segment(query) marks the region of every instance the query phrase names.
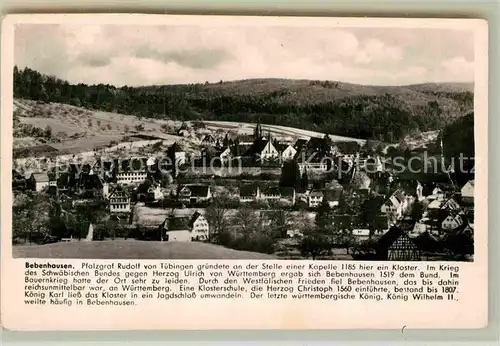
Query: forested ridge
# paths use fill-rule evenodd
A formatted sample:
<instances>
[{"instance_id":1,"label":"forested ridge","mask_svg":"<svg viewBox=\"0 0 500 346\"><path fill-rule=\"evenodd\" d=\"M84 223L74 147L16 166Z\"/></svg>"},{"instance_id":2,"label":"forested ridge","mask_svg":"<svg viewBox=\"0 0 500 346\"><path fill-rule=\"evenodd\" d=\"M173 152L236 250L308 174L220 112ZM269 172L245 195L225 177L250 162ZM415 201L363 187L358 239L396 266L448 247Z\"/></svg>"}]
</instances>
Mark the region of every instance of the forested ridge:
<instances>
[{"instance_id":1,"label":"forested ridge","mask_svg":"<svg viewBox=\"0 0 500 346\"><path fill-rule=\"evenodd\" d=\"M134 115L151 118L166 118L176 120L219 120L282 125L359 138L395 142L410 134L442 128L458 117L465 115L473 109L473 99L472 86L465 84L426 84L403 86L368 86L328 81L272 79L256 79L228 82L135 87L104 85L71 84L58 78L41 74L29 68L21 69L14 67L14 97L51 102L65 103L90 109Z\"/></svg>"}]
</instances>

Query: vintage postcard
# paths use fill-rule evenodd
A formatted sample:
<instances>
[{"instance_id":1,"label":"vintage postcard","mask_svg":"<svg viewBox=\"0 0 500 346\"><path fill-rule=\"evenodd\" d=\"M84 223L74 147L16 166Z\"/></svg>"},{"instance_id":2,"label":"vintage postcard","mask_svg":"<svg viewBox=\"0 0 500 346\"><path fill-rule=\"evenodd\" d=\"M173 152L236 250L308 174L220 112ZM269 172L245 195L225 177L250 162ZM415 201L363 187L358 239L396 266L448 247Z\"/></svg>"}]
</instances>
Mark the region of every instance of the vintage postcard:
<instances>
[{"instance_id":1,"label":"vintage postcard","mask_svg":"<svg viewBox=\"0 0 500 346\"><path fill-rule=\"evenodd\" d=\"M292 329L483 328L487 323L487 235L488 24L480 19L401 19L138 15L46 15L5 16L2 29L2 193L1 319L5 328L15 330Z\"/></svg>"}]
</instances>

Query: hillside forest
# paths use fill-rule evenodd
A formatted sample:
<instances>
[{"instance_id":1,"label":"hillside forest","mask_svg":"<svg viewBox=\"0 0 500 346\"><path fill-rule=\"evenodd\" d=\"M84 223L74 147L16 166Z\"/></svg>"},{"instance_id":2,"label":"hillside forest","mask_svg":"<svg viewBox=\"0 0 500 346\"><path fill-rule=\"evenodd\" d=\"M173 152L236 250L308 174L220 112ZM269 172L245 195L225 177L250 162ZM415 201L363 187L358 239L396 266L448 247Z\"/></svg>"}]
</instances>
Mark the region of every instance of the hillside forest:
<instances>
[{"instance_id":1,"label":"hillside forest","mask_svg":"<svg viewBox=\"0 0 500 346\"><path fill-rule=\"evenodd\" d=\"M401 141L404 137L426 131L440 129L473 110L473 94L471 89L460 84L454 85L427 84L391 87L354 85L340 82L275 79L259 79L228 82L134 87L125 86L73 84L53 76L47 76L29 68L21 69L14 67L14 97L49 102L59 102L89 109L133 115L150 118L178 120L212 120L246 122L288 126L355 138L376 140L393 143Z\"/></svg>"}]
</instances>

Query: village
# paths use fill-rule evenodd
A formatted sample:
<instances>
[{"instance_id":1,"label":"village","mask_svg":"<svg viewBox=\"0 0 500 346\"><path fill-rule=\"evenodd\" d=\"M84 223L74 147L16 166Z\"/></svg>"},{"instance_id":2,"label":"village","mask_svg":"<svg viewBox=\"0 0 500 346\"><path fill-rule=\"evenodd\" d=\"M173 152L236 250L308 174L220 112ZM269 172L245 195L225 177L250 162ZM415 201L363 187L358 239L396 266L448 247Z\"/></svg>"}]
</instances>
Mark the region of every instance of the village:
<instances>
[{"instance_id":1,"label":"village","mask_svg":"<svg viewBox=\"0 0 500 346\"><path fill-rule=\"evenodd\" d=\"M129 133L128 141L96 148L84 153L34 153L17 158L12 174L14 200L13 213L13 244L45 244L57 242L98 241L117 239L133 239L137 241L183 242L205 242L235 249L272 254L284 259L370 259L387 260L470 259L473 254L474 202L474 179L458 187L453 181L422 181L418 179L401 179L386 162L388 158L387 149L364 141L334 141L327 135L322 137L290 136L260 124L253 126L253 133L239 133L229 128L219 127L215 129L208 124L199 121L183 123L172 132L180 140L173 141L141 133Z\"/></svg>"}]
</instances>

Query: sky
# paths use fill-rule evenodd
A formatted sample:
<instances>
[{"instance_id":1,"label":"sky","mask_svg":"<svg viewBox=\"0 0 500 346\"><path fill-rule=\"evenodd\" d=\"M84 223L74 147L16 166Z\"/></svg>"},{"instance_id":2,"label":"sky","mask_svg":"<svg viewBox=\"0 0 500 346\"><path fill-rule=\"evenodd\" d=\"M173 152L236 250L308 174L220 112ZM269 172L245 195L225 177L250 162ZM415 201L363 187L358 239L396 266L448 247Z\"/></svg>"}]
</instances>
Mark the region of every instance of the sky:
<instances>
[{"instance_id":1,"label":"sky","mask_svg":"<svg viewBox=\"0 0 500 346\"><path fill-rule=\"evenodd\" d=\"M370 85L398 85L437 82L474 82L474 45L472 32L447 29L341 28L329 27L270 27L248 26L226 27L128 25L18 24L15 31L14 61L19 68L29 67L45 74L53 75L73 83L124 85L130 86L213 82L255 78L278 78L330 80Z\"/></svg>"}]
</instances>

